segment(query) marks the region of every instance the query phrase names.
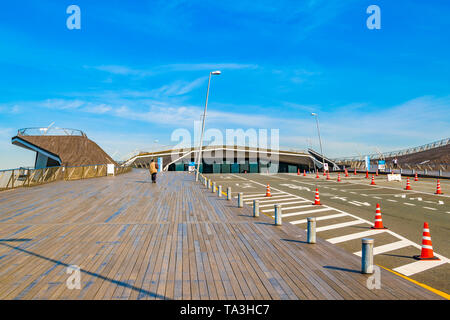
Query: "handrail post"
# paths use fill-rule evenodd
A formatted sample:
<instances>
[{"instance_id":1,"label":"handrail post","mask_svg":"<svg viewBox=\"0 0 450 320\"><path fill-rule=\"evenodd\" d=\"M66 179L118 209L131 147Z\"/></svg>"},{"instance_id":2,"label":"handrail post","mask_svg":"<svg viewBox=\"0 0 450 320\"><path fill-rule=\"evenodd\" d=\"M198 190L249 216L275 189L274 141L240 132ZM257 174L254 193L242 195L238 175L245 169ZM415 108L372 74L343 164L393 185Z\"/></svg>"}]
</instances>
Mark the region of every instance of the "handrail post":
<instances>
[{"instance_id":1,"label":"handrail post","mask_svg":"<svg viewBox=\"0 0 450 320\"><path fill-rule=\"evenodd\" d=\"M243 193L241 192L239 193L238 194L238 207L241 208L243 207Z\"/></svg>"},{"instance_id":2,"label":"handrail post","mask_svg":"<svg viewBox=\"0 0 450 320\"><path fill-rule=\"evenodd\" d=\"M281 226L282 224L282 209L280 204L276 204L274 205L275 213L275 225L277 226Z\"/></svg>"},{"instance_id":3,"label":"handrail post","mask_svg":"<svg viewBox=\"0 0 450 320\"><path fill-rule=\"evenodd\" d=\"M253 203L253 216L255 217L259 217L259 200L254 200Z\"/></svg>"},{"instance_id":4,"label":"handrail post","mask_svg":"<svg viewBox=\"0 0 450 320\"><path fill-rule=\"evenodd\" d=\"M308 217L307 220L307 242L311 244L315 244L316 242L316 218L314 217Z\"/></svg>"},{"instance_id":5,"label":"handrail post","mask_svg":"<svg viewBox=\"0 0 450 320\"><path fill-rule=\"evenodd\" d=\"M363 238L362 240L362 244L361 265L361 272L364 274L372 274L373 272L373 252L374 240L369 238Z\"/></svg>"}]
</instances>

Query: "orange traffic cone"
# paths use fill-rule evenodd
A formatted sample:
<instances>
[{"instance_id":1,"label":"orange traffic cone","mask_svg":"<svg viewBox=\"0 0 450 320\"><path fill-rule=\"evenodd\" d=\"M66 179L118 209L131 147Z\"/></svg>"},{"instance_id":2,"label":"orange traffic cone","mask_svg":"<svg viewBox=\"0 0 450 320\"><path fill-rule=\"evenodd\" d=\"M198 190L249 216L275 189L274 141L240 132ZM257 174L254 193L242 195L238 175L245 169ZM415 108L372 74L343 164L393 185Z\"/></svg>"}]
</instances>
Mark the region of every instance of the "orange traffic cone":
<instances>
[{"instance_id":1,"label":"orange traffic cone","mask_svg":"<svg viewBox=\"0 0 450 320\"><path fill-rule=\"evenodd\" d=\"M303 176L306 176L306 171L304 169Z\"/></svg>"},{"instance_id":2,"label":"orange traffic cone","mask_svg":"<svg viewBox=\"0 0 450 320\"><path fill-rule=\"evenodd\" d=\"M376 208L376 212L374 226L370 227L373 229L386 229L388 228L383 226L383 225L380 206L377 202Z\"/></svg>"},{"instance_id":3,"label":"orange traffic cone","mask_svg":"<svg viewBox=\"0 0 450 320\"><path fill-rule=\"evenodd\" d=\"M320 177L319 176L319 172L317 170L316 178L319 179Z\"/></svg>"},{"instance_id":4,"label":"orange traffic cone","mask_svg":"<svg viewBox=\"0 0 450 320\"><path fill-rule=\"evenodd\" d=\"M418 175L419 174L415 173L415 177L414 181L418 181Z\"/></svg>"},{"instance_id":5,"label":"orange traffic cone","mask_svg":"<svg viewBox=\"0 0 450 320\"><path fill-rule=\"evenodd\" d=\"M329 172L327 172L327 176L326 180L330 180Z\"/></svg>"},{"instance_id":6,"label":"orange traffic cone","mask_svg":"<svg viewBox=\"0 0 450 320\"><path fill-rule=\"evenodd\" d=\"M355 167L354 171L354 175L357 175L357 172Z\"/></svg>"},{"instance_id":7,"label":"orange traffic cone","mask_svg":"<svg viewBox=\"0 0 450 320\"><path fill-rule=\"evenodd\" d=\"M316 187L315 197L315 201L313 205L321 205L320 201L319 192L317 188Z\"/></svg>"},{"instance_id":8,"label":"orange traffic cone","mask_svg":"<svg viewBox=\"0 0 450 320\"><path fill-rule=\"evenodd\" d=\"M428 223L424 222L423 232L422 241L421 255L419 256L414 256L415 259L420 260L440 260L440 259L434 256L432 245L431 237Z\"/></svg>"},{"instance_id":9,"label":"orange traffic cone","mask_svg":"<svg viewBox=\"0 0 450 320\"><path fill-rule=\"evenodd\" d=\"M375 182L374 175L372 175L371 185L376 185Z\"/></svg>"},{"instance_id":10,"label":"orange traffic cone","mask_svg":"<svg viewBox=\"0 0 450 320\"><path fill-rule=\"evenodd\" d=\"M409 177L407 177L407 182L405 190L412 190L411 186L410 185Z\"/></svg>"},{"instance_id":11,"label":"orange traffic cone","mask_svg":"<svg viewBox=\"0 0 450 320\"><path fill-rule=\"evenodd\" d=\"M368 170L366 170L366 177L368 180L369 177Z\"/></svg>"},{"instance_id":12,"label":"orange traffic cone","mask_svg":"<svg viewBox=\"0 0 450 320\"><path fill-rule=\"evenodd\" d=\"M300 170L298 168L297 175L300 175Z\"/></svg>"},{"instance_id":13,"label":"orange traffic cone","mask_svg":"<svg viewBox=\"0 0 450 320\"><path fill-rule=\"evenodd\" d=\"M338 175L337 182L341 182L340 173L338 173Z\"/></svg>"},{"instance_id":14,"label":"orange traffic cone","mask_svg":"<svg viewBox=\"0 0 450 320\"><path fill-rule=\"evenodd\" d=\"M267 184L266 191L266 197L271 197L270 186L271 185Z\"/></svg>"},{"instance_id":15,"label":"orange traffic cone","mask_svg":"<svg viewBox=\"0 0 450 320\"><path fill-rule=\"evenodd\" d=\"M441 190L440 182L438 178L437 183L437 187L435 195L436 194L443 194Z\"/></svg>"},{"instance_id":16,"label":"orange traffic cone","mask_svg":"<svg viewBox=\"0 0 450 320\"><path fill-rule=\"evenodd\" d=\"M324 170L323 175L324 176L326 176L326 172L328 171Z\"/></svg>"},{"instance_id":17,"label":"orange traffic cone","mask_svg":"<svg viewBox=\"0 0 450 320\"><path fill-rule=\"evenodd\" d=\"M345 169L345 177L348 177L349 176L348 173L347 169Z\"/></svg>"}]
</instances>

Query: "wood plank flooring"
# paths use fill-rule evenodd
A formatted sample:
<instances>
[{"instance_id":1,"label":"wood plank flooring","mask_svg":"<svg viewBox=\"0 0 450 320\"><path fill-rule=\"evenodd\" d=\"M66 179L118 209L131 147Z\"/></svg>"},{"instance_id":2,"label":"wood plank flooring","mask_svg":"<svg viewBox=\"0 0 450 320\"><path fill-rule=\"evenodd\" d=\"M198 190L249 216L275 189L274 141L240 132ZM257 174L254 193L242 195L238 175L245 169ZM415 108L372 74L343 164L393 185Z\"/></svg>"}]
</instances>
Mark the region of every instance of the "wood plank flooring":
<instances>
[{"instance_id":1,"label":"wood plank flooring","mask_svg":"<svg viewBox=\"0 0 450 320\"><path fill-rule=\"evenodd\" d=\"M249 207L237 208L236 200L227 201L225 197L219 198L194 181L192 174L171 172L158 174L158 184L151 184L147 170L136 170L119 176L75 181L62 181L35 187L0 192L0 299L254 299L441 299L437 295L386 271L381 270L381 289L369 290L365 284L369 276L360 274L360 259L321 239L314 245L305 244L306 235L303 231L287 224L277 228L265 214L255 220ZM70 275L65 272L69 265L79 265L81 273L81 288L69 290L65 283Z\"/></svg>"}]
</instances>

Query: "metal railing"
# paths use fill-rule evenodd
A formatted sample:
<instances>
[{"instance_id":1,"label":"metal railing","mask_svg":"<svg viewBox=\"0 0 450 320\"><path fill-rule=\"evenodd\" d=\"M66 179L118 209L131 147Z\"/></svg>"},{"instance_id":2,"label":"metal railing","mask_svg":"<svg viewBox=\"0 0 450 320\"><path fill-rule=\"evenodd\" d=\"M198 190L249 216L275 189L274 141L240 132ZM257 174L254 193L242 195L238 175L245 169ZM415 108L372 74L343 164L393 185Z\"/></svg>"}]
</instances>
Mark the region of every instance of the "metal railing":
<instances>
[{"instance_id":1,"label":"metal railing","mask_svg":"<svg viewBox=\"0 0 450 320\"><path fill-rule=\"evenodd\" d=\"M76 180L107 176L107 165L85 165L87 166L67 167L61 166L38 169L32 169L22 168L6 170L0 170L0 191L22 187L29 187L62 180ZM132 171L132 167L115 167L114 174L116 175Z\"/></svg>"},{"instance_id":2,"label":"metal railing","mask_svg":"<svg viewBox=\"0 0 450 320\"><path fill-rule=\"evenodd\" d=\"M339 162L348 161L354 161L363 160L367 155L371 159L389 158L394 157L420 152L444 146L450 144L450 138L446 138L441 140L426 144L421 146L410 148L400 150L396 151L381 153L377 153L360 156L347 157L335 158L334 160Z\"/></svg>"},{"instance_id":3,"label":"metal railing","mask_svg":"<svg viewBox=\"0 0 450 320\"><path fill-rule=\"evenodd\" d=\"M86 136L86 134L82 131L77 129L65 128L51 127L43 128L35 127L31 127L29 128L25 128L19 129L17 135L20 136L40 136L47 135L52 136L57 135L80 136Z\"/></svg>"}]
</instances>

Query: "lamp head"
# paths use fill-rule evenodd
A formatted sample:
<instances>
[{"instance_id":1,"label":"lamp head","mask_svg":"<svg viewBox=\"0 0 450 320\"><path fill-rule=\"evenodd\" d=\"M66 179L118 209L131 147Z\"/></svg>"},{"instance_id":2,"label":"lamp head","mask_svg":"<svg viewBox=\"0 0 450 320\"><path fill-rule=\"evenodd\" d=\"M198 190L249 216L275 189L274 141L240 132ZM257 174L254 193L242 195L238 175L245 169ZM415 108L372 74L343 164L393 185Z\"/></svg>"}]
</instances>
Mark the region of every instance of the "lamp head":
<instances>
[{"instance_id":1,"label":"lamp head","mask_svg":"<svg viewBox=\"0 0 450 320\"><path fill-rule=\"evenodd\" d=\"M218 70L216 71L211 72L212 75L220 75L221 73L222 72Z\"/></svg>"}]
</instances>

